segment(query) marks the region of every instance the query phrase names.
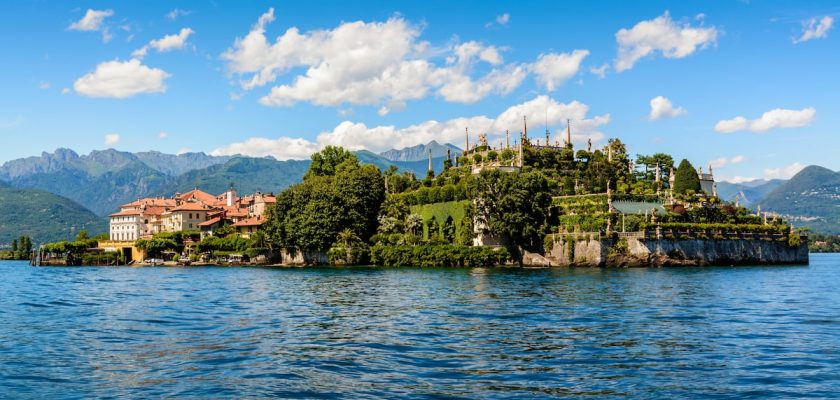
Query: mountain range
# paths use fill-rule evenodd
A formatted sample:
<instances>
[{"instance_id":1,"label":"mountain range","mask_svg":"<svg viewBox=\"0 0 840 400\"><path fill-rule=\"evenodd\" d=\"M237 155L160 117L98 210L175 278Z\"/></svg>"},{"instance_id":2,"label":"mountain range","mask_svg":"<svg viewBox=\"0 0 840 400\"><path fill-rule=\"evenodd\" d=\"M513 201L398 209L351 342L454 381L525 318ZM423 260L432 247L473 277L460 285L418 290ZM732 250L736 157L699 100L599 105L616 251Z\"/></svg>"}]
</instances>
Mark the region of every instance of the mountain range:
<instances>
[{"instance_id":1,"label":"mountain range","mask_svg":"<svg viewBox=\"0 0 840 400\"><path fill-rule=\"evenodd\" d=\"M434 140L426 144L421 144L397 150L398 149L392 149L378 154L391 161L399 162L428 160L428 155L430 151L433 159L438 158L442 158L446 156L448 149L453 155L462 151L461 149L451 144L440 144Z\"/></svg>"},{"instance_id":2,"label":"mountain range","mask_svg":"<svg viewBox=\"0 0 840 400\"><path fill-rule=\"evenodd\" d=\"M79 229L89 229L93 233L104 232L107 226L105 217L117 210L119 206L142 197L155 196L169 196L196 188L212 193L221 193L233 185L240 193L275 192L300 181L310 164L309 160L279 161L270 157L258 158L239 156L215 156L199 153L172 155L153 151L133 153L108 149L80 155L70 149L59 149L54 152L10 161L0 166L0 186L4 191L0 200L1 215L17 215L0 221L0 244L27 232L37 241L71 239ZM428 168L428 149L433 151L433 165L437 172L441 170L447 147L459 151L457 147L433 143L387 152L387 157L367 151L356 151L356 156L362 162L376 165L383 170L393 166L421 177L425 176ZM47 221L58 221L55 225Z\"/></svg>"},{"instance_id":3,"label":"mountain range","mask_svg":"<svg viewBox=\"0 0 840 400\"><path fill-rule=\"evenodd\" d=\"M25 200L28 194L38 201L25 212L30 217L19 221L18 225L7 220L0 224L0 243L30 228L28 221L62 219L55 213L76 215L56 228L55 232L39 233L43 238L71 238L66 235L83 227L104 228L105 216L117 210L119 205L147 196L169 196L196 188L212 193L221 193L232 185L241 193L276 192L300 181L310 164L310 160L295 160L279 161L270 157L258 158L239 156L215 156L199 153L172 155L153 151L136 153L124 152L111 149L92 152L81 156L69 149L59 149L54 152L7 162L0 167L0 186L7 194L0 198L0 205L10 211L23 204L29 206ZM808 226L821 233L840 233L840 173L812 165L789 180L759 180L742 183L718 182L718 193L723 200L732 201L737 197L741 204L754 209L760 205L763 210L777 212L791 219L798 226ZM430 143L376 154L368 151L354 152L361 162L373 164L384 170L393 166L422 178L428 170L428 153L432 152L434 170L440 172L447 149L454 154L462 150L450 144ZM39 211L41 216L31 217Z\"/></svg>"}]
</instances>

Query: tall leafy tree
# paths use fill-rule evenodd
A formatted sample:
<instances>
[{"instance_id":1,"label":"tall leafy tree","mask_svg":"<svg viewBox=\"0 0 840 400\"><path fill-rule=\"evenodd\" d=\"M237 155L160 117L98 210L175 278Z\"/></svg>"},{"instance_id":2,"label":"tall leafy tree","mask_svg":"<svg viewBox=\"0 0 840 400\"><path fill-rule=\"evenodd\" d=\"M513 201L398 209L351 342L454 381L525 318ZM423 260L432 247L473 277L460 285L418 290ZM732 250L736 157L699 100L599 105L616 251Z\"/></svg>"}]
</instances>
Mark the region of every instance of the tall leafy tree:
<instances>
[{"instance_id":1,"label":"tall leafy tree","mask_svg":"<svg viewBox=\"0 0 840 400\"><path fill-rule=\"evenodd\" d=\"M700 192L700 182L697 171L689 161L684 158L680 163L675 173L674 193L684 194L689 191Z\"/></svg>"},{"instance_id":2,"label":"tall leafy tree","mask_svg":"<svg viewBox=\"0 0 840 400\"><path fill-rule=\"evenodd\" d=\"M347 230L366 242L376 232L378 215L385 196L384 189L384 180L378 168L372 165L360 165L354 155L341 148L328 147L312 156L313 163L303 182L292 186L279 194L276 203L268 209L264 228L269 242L274 246L298 249L306 251L326 251L337 241L339 232Z\"/></svg>"},{"instance_id":3,"label":"tall leafy tree","mask_svg":"<svg viewBox=\"0 0 840 400\"><path fill-rule=\"evenodd\" d=\"M493 233L502 235L508 239L511 245L521 252L522 249L535 251L541 248L547 222L547 211L551 200L548 179L540 172L510 173L485 169L478 175L473 176L468 183L469 195L475 199L473 212L477 220L483 223Z\"/></svg>"},{"instance_id":4,"label":"tall leafy tree","mask_svg":"<svg viewBox=\"0 0 840 400\"><path fill-rule=\"evenodd\" d=\"M338 166L342 163L348 160L358 161L355 155L341 147L333 146L326 146L322 151L315 153L311 156L311 164L303 179L306 179L315 176L330 176L334 175Z\"/></svg>"}]
</instances>

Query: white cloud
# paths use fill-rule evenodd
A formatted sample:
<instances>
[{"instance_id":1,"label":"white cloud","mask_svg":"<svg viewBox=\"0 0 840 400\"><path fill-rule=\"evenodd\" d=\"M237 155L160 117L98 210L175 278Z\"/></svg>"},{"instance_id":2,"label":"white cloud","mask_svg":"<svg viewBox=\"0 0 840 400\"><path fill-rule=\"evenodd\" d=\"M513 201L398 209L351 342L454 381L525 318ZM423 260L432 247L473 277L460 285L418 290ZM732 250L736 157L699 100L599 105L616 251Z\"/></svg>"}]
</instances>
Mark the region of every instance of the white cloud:
<instances>
[{"instance_id":1,"label":"white cloud","mask_svg":"<svg viewBox=\"0 0 840 400\"><path fill-rule=\"evenodd\" d=\"M737 155L730 158L724 157L720 157L716 159L709 161L709 165L715 168L722 168L729 165L739 164L747 160L745 156L741 155Z\"/></svg>"},{"instance_id":2,"label":"white cloud","mask_svg":"<svg viewBox=\"0 0 840 400\"><path fill-rule=\"evenodd\" d=\"M496 17L496 22L500 25L505 26L509 23L510 19L510 15L509 13L505 13Z\"/></svg>"},{"instance_id":3,"label":"white cloud","mask_svg":"<svg viewBox=\"0 0 840 400\"><path fill-rule=\"evenodd\" d=\"M162 131L158 133L158 138L160 139L164 139L168 137L169 136L168 132Z\"/></svg>"},{"instance_id":4,"label":"white cloud","mask_svg":"<svg viewBox=\"0 0 840 400\"><path fill-rule=\"evenodd\" d=\"M829 30L832 28L834 20L832 16L825 16L820 19L812 18L804 22L803 23L803 30L801 36L793 39L794 44L820 38L826 38Z\"/></svg>"},{"instance_id":5,"label":"white cloud","mask_svg":"<svg viewBox=\"0 0 840 400\"><path fill-rule=\"evenodd\" d=\"M575 50L571 53L555 53L541 54L537 60L531 67L536 76L536 81L549 91L553 91L564 83L568 79L576 75L580 69L580 65L584 58L589 55L589 50Z\"/></svg>"},{"instance_id":6,"label":"white cloud","mask_svg":"<svg viewBox=\"0 0 840 400\"><path fill-rule=\"evenodd\" d=\"M88 9L82 19L71 24L67 29L82 31L99 31L105 19L106 18L114 15L114 10L98 10Z\"/></svg>"},{"instance_id":7,"label":"white cloud","mask_svg":"<svg viewBox=\"0 0 840 400\"><path fill-rule=\"evenodd\" d=\"M170 75L161 69L144 66L137 58L122 62L117 60L100 63L93 72L86 74L75 81L74 86L75 91L83 96L94 97L126 98L143 93L157 93L166 91L166 86L164 82Z\"/></svg>"},{"instance_id":8,"label":"white cloud","mask_svg":"<svg viewBox=\"0 0 840 400\"><path fill-rule=\"evenodd\" d=\"M46 90L51 88L51 84L49 82L45 81L41 81L38 86L40 88L38 89Z\"/></svg>"},{"instance_id":9,"label":"white cloud","mask_svg":"<svg viewBox=\"0 0 840 400\"><path fill-rule=\"evenodd\" d=\"M182 28L178 34L167 35L162 38L150 41L148 44L137 50L132 53L132 57L140 58L144 57L147 53L149 49L153 49L160 53L167 52L184 48L189 37L189 36L195 32L189 28Z\"/></svg>"},{"instance_id":10,"label":"white cloud","mask_svg":"<svg viewBox=\"0 0 840 400\"><path fill-rule=\"evenodd\" d=\"M651 20L640 21L632 29L621 29L615 35L619 48L614 67L619 72L632 68L636 62L642 58L652 55L656 52L660 52L666 58L678 59L686 57L694 53L698 48L702 49L717 42L718 30L713 27L693 27L688 24L678 24L670 18L670 14L666 11L663 15Z\"/></svg>"},{"instance_id":11,"label":"white cloud","mask_svg":"<svg viewBox=\"0 0 840 400\"><path fill-rule=\"evenodd\" d=\"M792 164L785 167L770 169L763 169L763 179L789 179L806 167L804 165L798 162Z\"/></svg>"},{"instance_id":12,"label":"white cloud","mask_svg":"<svg viewBox=\"0 0 840 400\"><path fill-rule=\"evenodd\" d=\"M115 134L111 133L113 134L106 134L104 138L106 146L112 146L117 144L120 140L120 136L119 134Z\"/></svg>"},{"instance_id":13,"label":"white cloud","mask_svg":"<svg viewBox=\"0 0 840 400\"><path fill-rule=\"evenodd\" d=\"M674 118L686 114L686 110L681 107L674 107L670 100L662 96L658 96L650 100L650 107L649 120L658 120L664 118Z\"/></svg>"},{"instance_id":14,"label":"white cloud","mask_svg":"<svg viewBox=\"0 0 840 400\"><path fill-rule=\"evenodd\" d=\"M175 153L179 156L188 153L192 151L190 148L186 147L182 147Z\"/></svg>"},{"instance_id":15,"label":"white cloud","mask_svg":"<svg viewBox=\"0 0 840 400\"><path fill-rule=\"evenodd\" d=\"M262 137L252 138L214 150L213 155L227 155L240 154L259 157L270 155L278 159L303 159L327 145L337 145L353 150L367 150L379 152L394 148L402 148L428 142L432 140L464 146L464 128L469 128L471 135L471 143L475 143L478 133L487 133L489 142L496 147L505 137L505 130L511 131L511 142L519 139L519 133L523 128L523 117L527 117L532 123L532 138L545 140L540 128L546 119L550 126L564 125L567 119L572 119L573 142L583 144L590 138L595 142L602 140L605 135L598 129L610 121L610 114L588 117L589 107L581 102L560 103L546 96L540 96L532 100L509 108L494 118L483 116L464 117L443 121L430 120L403 128L392 126L369 127L363 123L345 121L336 126L333 130L320 133L314 142L305 139L284 137L272 139ZM562 141L562 133L559 129L551 139Z\"/></svg>"},{"instance_id":16,"label":"white cloud","mask_svg":"<svg viewBox=\"0 0 840 400\"><path fill-rule=\"evenodd\" d=\"M603 64L599 67L590 67L589 71L600 79L604 78L609 67L609 64L605 63L606 64Z\"/></svg>"},{"instance_id":17,"label":"white cloud","mask_svg":"<svg viewBox=\"0 0 840 400\"><path fill-rule=\"evenodd\" d=\"M254 137L238 143L234 143L212 151L211 154L215 156L226 155L235 155L239 154L256 157L274 156L276 158L281 160L292 159L306 159L313 153L319 150L318 145L301 138L292 138L284 137L277 139L271 139L258 137Z\"/></svg>"},{"instance_id":18,"label":"white cloud","mask_svg":"<svg viewBox=\"0 0 840 400\"><path fill-rule=\"evenodd\" d=\"M738 116L732 119L718 121L714 128L716 132L725 133L729 133L738 131L747 130L758 133L762 133L774 128L795 128L809 125L815 117L816 111L812 106L801 110L775 109L764 113L760 118L752 120L748 120L742 116Z\"/></svg>"},{"instance_id":19,"label":"white cloud","mask_svg":"<svg viewBox=\"0 0 840 400\"><path fill-rule=\"evenodd\" d=\"M175 21L178 17L183 16L187 16L189 15L193 12L189 10L185 10L176 8L166 14L166 18L171 21Z\"/></svg>"},{"instance_id":20,"label":"white cloud","mask_svg":"<svg viewBox=\"0 0 840 400\"><path fill-rule=\"evenodd\" d=\"M61 94L69 94L71 91L71 89L66 87L61 90Z\"/></svg>"},{"instance_id":21,"label":"white cloud","mask_svg":"<svg viewBox=\"0 0 840 400\"><path fill-rule=\"evenodd\" d=\"M420 28L397 16L382 22L346 22L332 29L301 32L295 27L289 28L272 43L266 37L266 26L275 19L274 10L269 8L258 20L245 37L237 38L232 46L221 55L230 73L239 77L242 89L251 90L273 83L281 76L297 68L304 68L304 72L296 75L287 83L275 86L258 101L265 106L290 106L298 102L307 102L322 106L362 105L377 106L382 114L405 107L407 101L421 99L435 93L448 102L472 103L492 94L506 95L519 86L529 72L529 66L521 64L505 64L499 48L473 41L453 44L438 48L420 39ZM476 75L478 69L484 74Z\"/></svg>"}]
</instances>

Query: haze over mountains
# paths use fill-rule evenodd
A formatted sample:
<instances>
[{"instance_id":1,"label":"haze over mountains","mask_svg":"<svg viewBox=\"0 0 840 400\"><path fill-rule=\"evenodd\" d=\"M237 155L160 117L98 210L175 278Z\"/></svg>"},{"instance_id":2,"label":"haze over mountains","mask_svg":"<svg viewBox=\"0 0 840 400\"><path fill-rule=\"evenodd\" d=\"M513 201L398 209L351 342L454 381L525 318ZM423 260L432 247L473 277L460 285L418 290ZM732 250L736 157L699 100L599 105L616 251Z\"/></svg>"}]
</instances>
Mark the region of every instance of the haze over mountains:
<instances>
[{"instance_id":1,"label":"haze over mountains","mask_svg":"<svg viewBox=\"0 0 840 400\"><path fill-rule=\"evenodd\" d=\"M29 231L37 241L71 239L70 233L83 229L105 230L105 216L116 210L119 205L147 196L171 196L178 192L199 188L211 193L222 193L232 184L240 193L277 192L301 180L309 166L310 160L279 161L272 158L257 158L237 156L213 156L200 153L173 155L156 152L129 153L110 149L80 155L68 149L59 149L52 153L10 161L0 166L0 209L28 216L22 219L7 219L0 223L0 244ZM789 218L798 226L808 226L819 232L840 234L840 173L812 165L789 180L760 180L738 184L718 182L719 195L722 199L733 202L737 195L741 204L754 209L759 205L766 211L775 211ZM427 173L429 149L433 156L433 166L438 173L448 148L454 155L462 152L456 145L432 143L377 154L367 151L354 152L361 162L374 164L383 170L393 166L421 177Z\"/></svg>"}]
</instances>

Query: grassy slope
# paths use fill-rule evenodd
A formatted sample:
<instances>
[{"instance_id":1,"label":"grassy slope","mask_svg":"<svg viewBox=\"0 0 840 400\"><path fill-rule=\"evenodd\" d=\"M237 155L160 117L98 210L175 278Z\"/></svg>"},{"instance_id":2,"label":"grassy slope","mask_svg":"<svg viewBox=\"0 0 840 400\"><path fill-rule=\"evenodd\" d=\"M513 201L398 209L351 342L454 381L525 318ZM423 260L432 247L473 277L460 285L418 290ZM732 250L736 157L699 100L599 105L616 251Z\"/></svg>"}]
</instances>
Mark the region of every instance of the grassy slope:
<instances>
[{"instance_id":1,"label":"grassy slope","mask_svg":"<svg viewBox=\"0 0 840 400\"><path fill-rule=\"evenodd\" d=\"M455 223L456 231L456 235L460 235L460 222L464 217L470 202L469 200L464 200L421 205L411 207L411 212L422 216L424 222L429 220L434 216L441 226L448 216L452 216ZM427 235L426 228L424 225L424 235Z\"/></svg>"}]
</instances>

